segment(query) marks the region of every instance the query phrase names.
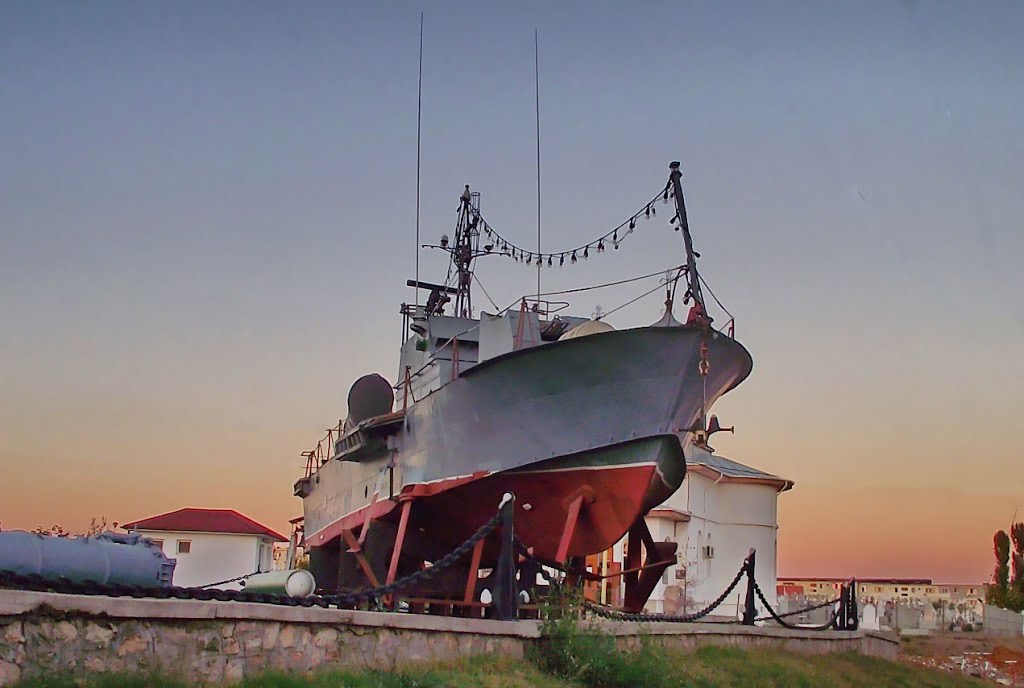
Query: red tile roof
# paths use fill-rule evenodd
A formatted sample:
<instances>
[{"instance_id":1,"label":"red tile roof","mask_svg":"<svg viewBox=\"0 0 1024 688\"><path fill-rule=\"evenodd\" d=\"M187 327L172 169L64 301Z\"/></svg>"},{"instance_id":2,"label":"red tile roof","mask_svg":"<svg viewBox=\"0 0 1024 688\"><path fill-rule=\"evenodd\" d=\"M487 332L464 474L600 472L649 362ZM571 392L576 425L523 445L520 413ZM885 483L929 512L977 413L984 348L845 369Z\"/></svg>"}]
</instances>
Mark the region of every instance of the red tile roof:
<instances>
[{"instance_id":1,"label":"red tile roof","mask_svg":"<svg viewBox=\"0 0 1024 688\"><path fill-rule=\"evenodd\" d=\"M281 542L288 542L287 538L232 509L183 508L179 510L124 524L122 527L128 530L136 529L142 530L223 533L266 536Z\"/></svg>"}]
</instances>

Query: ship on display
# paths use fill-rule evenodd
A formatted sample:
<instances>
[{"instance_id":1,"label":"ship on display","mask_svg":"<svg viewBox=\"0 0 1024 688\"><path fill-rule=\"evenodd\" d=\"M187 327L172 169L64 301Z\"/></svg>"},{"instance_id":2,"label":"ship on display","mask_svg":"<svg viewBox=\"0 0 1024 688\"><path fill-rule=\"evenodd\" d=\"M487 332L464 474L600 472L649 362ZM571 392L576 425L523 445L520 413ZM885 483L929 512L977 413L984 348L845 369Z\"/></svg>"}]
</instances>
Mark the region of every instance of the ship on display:
<instances>
[{"instance_id":1,"label":"ship on display","mask_svg":"<svg viewBox=\"0 0 1024 688\"><path fill-rule=\"evenodd\" d=\"M373 373L356 380L348 394L348 416L308 453L306 474L295 483L294 493L303 499L305 541L315 579L325 592L384 584L429 565L465 541L493 516L504 494L515 495L515 534L539 561L568 572L586 576L581 557L606 550L629 534L624 608L640 610L665 568L675 563L675 543L655 543L644 525L644 515L679 488L686 474L686 448L719 428L707 416L713 401L742 382L751 373L752 357L734 337L731 317L719 328L708 312L686 215L679 163L671 163L668 183L629 220L591 243L571 251L538 254L518 247L494 230L479 213L479 197L467 188L461 197L454 235L433 247L451 254L447 279L441 284L409 279L408 285L426 297L401 307L405 333L396 385ZM492 313L473 309L474 266L482 256L505 256L545 270L614 248L663 203L676 213L671 222L683 238L680 262L663 281L667 304L662 318L650 326L616 330L601 316L586 318L564 314L567 305L543 294L519 299L512 307ZM498 543L485 541L464 562L436 577L417 597L478 600L485 580L477 574L495 565ZM676 298L688 310L682 323L672 315Z\"/></svg>"}]
</instances>

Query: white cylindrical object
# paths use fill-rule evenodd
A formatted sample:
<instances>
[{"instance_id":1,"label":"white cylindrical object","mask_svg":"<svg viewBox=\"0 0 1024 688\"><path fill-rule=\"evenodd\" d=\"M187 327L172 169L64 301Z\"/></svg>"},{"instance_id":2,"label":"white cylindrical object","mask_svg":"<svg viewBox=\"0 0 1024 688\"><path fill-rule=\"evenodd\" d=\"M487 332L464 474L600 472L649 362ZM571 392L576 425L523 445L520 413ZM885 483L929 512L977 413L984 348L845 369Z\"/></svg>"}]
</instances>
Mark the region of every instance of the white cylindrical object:
<instances>
[{"instance_id":1,"label":"white cylindrical object","mask_svg":"<svg viewBox=\"0 0 1024 688\"><path fill-rule=\"evenodd\" d=\"M243 580L246 592L282 594L292 597L301 598L307 597L313 594L316 586L314 577L309 571L301 569L295 569L254 574Z\"/></svg>"}]
</instances>

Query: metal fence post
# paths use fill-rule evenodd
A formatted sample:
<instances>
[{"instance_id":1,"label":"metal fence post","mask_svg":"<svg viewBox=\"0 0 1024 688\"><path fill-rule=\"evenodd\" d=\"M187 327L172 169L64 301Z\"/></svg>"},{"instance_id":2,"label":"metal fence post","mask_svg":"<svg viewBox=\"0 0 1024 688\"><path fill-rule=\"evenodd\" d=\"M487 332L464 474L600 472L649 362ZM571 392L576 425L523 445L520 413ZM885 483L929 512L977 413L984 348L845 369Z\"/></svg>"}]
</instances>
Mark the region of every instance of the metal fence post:
<instances>
[{"instance_id":1,"label":"metal fence post","mask_svg":"<svg viewBox=\"0 0 1024 688\"><path fill-rule=\"evenodd\" d=\"M506 492L499 507L501 511L501 546L495 578L495 583L492 600L497 618L501 620L515 620L518 616L518 587L515 580L516 554L514 544L514 495Z\"/></svg>"},{"instance_id":2,"label":"metal fence post","mask_svg":"<svg viewBox=\"0 0 1024 688\"><path fill-rule=\"evenodd\" d=\"M755 625L756 610L755 607L755 560L756 550L751 548L745 564L747 579L747 586L744 610L742 622L743 625L751 626Z\"/></svg>"},{"instance_id":3,"label":"metal fence post","mask_svg":"<svg viewBox=\"0 0 1024 688\"><path fill-rule=\"evenodd\" d=\"M831 626L833 630L841 630L845 629L847 623L848 601L849 590L847 584L840 584L839 608L837 613L832 617Z\"/></svg>"},{"instance_id":4,"label":"metal fence post","mask_svg":"<svg viewBox=\"0 0 1024 688\"><path fill-rule=\"evenodd\" d=\"M856 578L851 579L848 611L847 618L847 630L859 630L859 612L857 598L857 587Z\"/></svg>"}]
</instances>

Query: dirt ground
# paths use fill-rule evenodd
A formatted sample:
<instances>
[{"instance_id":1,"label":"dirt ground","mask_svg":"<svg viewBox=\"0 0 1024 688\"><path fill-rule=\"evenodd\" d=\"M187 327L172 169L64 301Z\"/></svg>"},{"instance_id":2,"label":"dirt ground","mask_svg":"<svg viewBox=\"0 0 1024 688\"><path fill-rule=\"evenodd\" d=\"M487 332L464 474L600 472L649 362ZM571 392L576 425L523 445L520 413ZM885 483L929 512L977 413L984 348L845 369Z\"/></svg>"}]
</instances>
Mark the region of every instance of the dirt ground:
<instances>
[{"instance_id":1,"label":"dirt ground","mask_svg":"<svg viewBox=\"0 0 1024 688\"><path fill-rule=\"evenodd\" d=\"M986 637L981 633L944 633L918 637L911 636L901 638L901 650L907 655L937 658L943 658L953 655L961 655L965 653L986 652L990 653L997 647L1001 646L1013 651L1024 653L1024 638L992 638Z\"/></svg>"},{"instance_id":2,"label":"dirt ground","mask_svg":"<svg viewBox=\"0 0 1024 688\"><path fill-rule=\"evenodd\" d=\"M986 637L981 633L942 633L929 636L912 636L900 638L904 660L911 663L965 674L997 682L1003 685L1024 686L1024 638L1008 638Z\"/></svg>"}]
</instances>

